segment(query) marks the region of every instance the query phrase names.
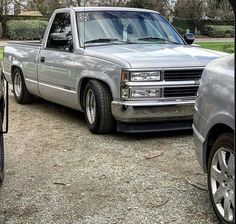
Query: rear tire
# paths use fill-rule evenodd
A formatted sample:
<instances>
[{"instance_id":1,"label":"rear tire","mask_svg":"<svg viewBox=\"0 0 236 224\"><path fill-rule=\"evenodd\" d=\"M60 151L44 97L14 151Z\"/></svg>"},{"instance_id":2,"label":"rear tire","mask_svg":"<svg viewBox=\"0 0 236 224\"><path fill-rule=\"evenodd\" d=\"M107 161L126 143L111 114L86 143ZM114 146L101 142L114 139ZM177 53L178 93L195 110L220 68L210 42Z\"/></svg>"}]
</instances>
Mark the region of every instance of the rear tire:
<instances>
[{"instance_id":1,"label":"rear tire","mask_svg":"<svg viewBox=\"0 0 236 224\"><path fill-rule=\"evenodd\" d=\"M18 68L15 68L13 72L13 91L15 98L16 99L18 103L23 104L28 104L32 102L34 98L35 97L31 94L29 92L25 84L25 82L22 71Z\"/></svg>"},{"instance_id":2,"label":"rear tire","mask_svg":"<svg viewBox=\"0 0 236 224\"><path fill-rule=\"evenodd\" d=\"M3 182L4 178L4 145L3 134L4 133L0 133L0 185ZM2 115L0 115L0 131L2 132Z\"/></svg>"},{"instance_id":3,"label":"rear tire","mask_svg":"<svg viewBox=\"0 0 236 224\"><path fill-rule=\"evenodd\" d=\"M234 136L230 133L226 133L218 137L211 150L208 165L208 186L210 198L211 203L217 216L222 224L232 224L234 221L234 211L235 207L234 202L234 193L235 195L234 188L235 177L234 162Z\"/></svg>"},{"instance_id":4,"label":"rear tire","mask_svg":"<svg viewBox=\"0 0 236 224\"><path fill-rule=\"evenodd\" d=\"M115 124L115 120L112 114L111 109L112 96L109 90L105 84L99 81L95 80L90 80L87 84L85 88L84 101L85 115L87 124L89 129L92 133L99 134L103 134L110 133L114 130Z\"/></svg>"}]
</instances>

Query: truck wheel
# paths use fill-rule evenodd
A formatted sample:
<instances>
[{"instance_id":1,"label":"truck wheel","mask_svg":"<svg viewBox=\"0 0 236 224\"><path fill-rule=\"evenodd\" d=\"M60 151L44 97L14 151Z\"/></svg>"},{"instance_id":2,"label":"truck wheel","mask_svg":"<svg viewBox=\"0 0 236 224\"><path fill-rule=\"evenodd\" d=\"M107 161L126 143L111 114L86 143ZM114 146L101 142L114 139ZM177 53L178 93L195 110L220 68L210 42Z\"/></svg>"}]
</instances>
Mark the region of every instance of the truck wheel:
<instances>
[{"instance_id":1,"label":"truck wheel","mask_svg":"<svg viewBox=\"0 0 236 224\"><path fill-rule=\"evenodd\" d=\"M4 146L3 133L0 133L0 185L3 182L4 178ZM1 118L2 116L0 115L0 132L2 132L2 118Z\"/></svg>"},{"instance_id":2,"label":"truck wheel","mask_svg":"<svg viewBox=\"0 0 236 224\"><path fill-rule=\"evenodd\" d=\"M22 72L19 68L15 68L13 72L13 90L15 98L16 99L18 103L23 104L27 104L32 102L34 98L34 96L29 93L25 84L24 78Z\"/></svg>"},{"instance_id":3,"label":"truck wheel","mask_svg":"<svg viewBox=\"0 0 236 224\"><path fill-rule=\"evenodd\" d=\"M90 80L87 84L85 88L84 102L85 110L85 115L87 124L89 129L92 133L99 134L103 134L112 132L115 126L115 120L112 114L111 109L111 104L112 98L111 94L109 90L105 84L99 81L95 80Z\"/></svg>"},{"instance_id":4,"label":"truck wheel","mask_svg":"<svg viewBox=\"0 0 236 224\"><path fill-rule=\"evenodd\" d=\"M230 224L234 222L234 213L235 205L234 200L235 188L234 184L235 180L235 176L234 153L234 141L233 134L228 133L220 136L216 141L212 148L209 159L208 168L208 187L210 196L210 200L213 206L214 210L220 221L220 223L226 224Z\"/></svg>"}]
</instances>

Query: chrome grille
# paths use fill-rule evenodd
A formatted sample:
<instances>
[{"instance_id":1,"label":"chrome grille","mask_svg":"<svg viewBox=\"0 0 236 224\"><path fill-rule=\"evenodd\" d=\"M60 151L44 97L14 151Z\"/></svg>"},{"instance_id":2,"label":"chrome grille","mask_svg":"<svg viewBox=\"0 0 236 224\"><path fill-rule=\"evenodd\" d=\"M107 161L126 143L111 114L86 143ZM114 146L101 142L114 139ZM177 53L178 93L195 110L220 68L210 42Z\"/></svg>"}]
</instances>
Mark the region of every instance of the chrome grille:
<instances>
[{"instance_id":1,"label":"chrome grille","mask_svg":"<svg viewBox=\"0 0 236 224\"><path fill-rule=\"evenodd\" d=\"M199 80L201 77L203 70L204 69L185 69L187 70L181 69L183 70L165 70L164 73L164 80L167 81L184 81L195 80Z\"/></svg>"},{"instance_id":2,"label":"chrome grille","mask_svg":"<svg viewBox=\"0 0 236 224\"><path fill-rule=\"evenodd\" d=\"M195 97L197 95L198 87L199 86L194 86L190 87L165 87L164 90L164 97Z\"/></svg>"}]
</instances>

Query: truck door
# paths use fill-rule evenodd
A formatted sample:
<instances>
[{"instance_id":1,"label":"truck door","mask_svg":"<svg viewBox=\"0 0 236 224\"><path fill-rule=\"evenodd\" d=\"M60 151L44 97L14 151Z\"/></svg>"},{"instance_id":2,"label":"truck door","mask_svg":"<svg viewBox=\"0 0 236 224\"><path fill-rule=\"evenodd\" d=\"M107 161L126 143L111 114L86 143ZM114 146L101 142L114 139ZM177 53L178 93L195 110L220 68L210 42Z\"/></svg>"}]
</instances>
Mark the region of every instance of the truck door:
<instances>
[{"instance_id":1,"label":"truck door","mask_svg":"<svg viewBox=\"0 0 236 224\"><path fill-rule=\"evenodd\" d=\"M74 74L74 66L73 41L71 21L71 16L69 12L62 13L60 12L55 15L52 25L49 32L47 42L41 50L39 57L38 67L38 71L39 89L41 97L53 102L58 103L70 107L75 108L75 105L78 105L77 100L76 88L75 86L76 80Z\"/></svg>"}]
</instances>

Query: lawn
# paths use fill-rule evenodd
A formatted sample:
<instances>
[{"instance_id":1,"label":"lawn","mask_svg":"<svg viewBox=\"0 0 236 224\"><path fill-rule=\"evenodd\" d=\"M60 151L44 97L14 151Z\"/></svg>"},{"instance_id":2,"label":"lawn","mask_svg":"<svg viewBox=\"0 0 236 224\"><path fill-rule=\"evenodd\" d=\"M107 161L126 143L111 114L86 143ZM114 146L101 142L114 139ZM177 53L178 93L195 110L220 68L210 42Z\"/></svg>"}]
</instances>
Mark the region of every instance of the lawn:
<instances>
[{"instance_id":1,"label":"lawn","mask_svg":"<svg viewBox=\"0 0 236 224\"><path fill-rule=\"evenodd\" d=\"M2 61L3 55L3 49L5 49L0 47L0 61Z\"/></svg>"},{"instance_id":2,"label":"lawn","mask_svg":"<svg viewBox=\"0 0 236 224\"><path fill-rule=\"evenodd\" d=\"M204 48L218 51L222 51L228 53L234 53L234 43L232 42L198 42L200 43L195 43L197 44Z\"/></svg>"}]
</instances>

